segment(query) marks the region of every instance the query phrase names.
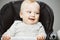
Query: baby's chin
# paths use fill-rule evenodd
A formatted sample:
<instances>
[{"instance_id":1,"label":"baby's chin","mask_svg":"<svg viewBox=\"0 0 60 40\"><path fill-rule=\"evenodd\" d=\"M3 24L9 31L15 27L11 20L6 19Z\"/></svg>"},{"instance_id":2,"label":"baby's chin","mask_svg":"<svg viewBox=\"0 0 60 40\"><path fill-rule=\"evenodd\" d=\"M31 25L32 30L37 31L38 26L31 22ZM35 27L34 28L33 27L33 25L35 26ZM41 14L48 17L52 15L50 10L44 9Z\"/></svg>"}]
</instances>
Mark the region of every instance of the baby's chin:
<instances>
[{"instance_id":1,"label":"baby's chin","mask_svg":"<svg viewBox=\"0 0 60 40\"><path fill-rule=\"evenodd\" d=\"M36 0L24 0L27 1L34 2Z\"/></svg>"},{"instance_id":2,"label":"baby's chin","mask_svg":"<svg viewBox=\"0 0 60 40\"><path fill-rule=\"evenodd\" d=\"M33 25L37 23L38 22L28 22L25 24L32 25Z\"/></svg>"}]
</instances>

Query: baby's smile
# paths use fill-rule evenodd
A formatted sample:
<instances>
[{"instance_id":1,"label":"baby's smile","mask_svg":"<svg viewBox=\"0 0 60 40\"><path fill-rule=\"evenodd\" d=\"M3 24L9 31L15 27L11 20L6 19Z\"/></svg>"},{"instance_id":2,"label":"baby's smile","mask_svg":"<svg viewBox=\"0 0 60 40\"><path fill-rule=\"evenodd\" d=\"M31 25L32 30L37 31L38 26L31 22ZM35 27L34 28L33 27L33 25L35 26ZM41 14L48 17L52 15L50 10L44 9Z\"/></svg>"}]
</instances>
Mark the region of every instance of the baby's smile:
<instances>
[{"instance_id":1,"label":"baby's smile","mask_svg":"<svg viewBox=\"0 0 60 40\"><path fill-rule=\"evenodd\" d=\"M29 18L31 17L27 18L31 21L35 21L35 18Z\"/></svg>"}]
</instances>

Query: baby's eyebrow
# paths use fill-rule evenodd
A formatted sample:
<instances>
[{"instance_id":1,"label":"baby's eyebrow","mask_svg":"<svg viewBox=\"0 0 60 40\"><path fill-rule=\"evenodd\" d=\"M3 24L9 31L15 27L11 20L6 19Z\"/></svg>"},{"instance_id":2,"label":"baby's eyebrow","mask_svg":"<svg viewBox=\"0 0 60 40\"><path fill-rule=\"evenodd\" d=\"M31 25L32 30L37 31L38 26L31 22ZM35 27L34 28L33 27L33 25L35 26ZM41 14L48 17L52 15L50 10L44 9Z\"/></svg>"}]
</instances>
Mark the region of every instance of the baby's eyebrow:
<instances>
[{"instance_id":1,"label":"baby's eyebrow","mask_svg":"<svg viewBox=\"0 0 60 40\"><path fill-rule=\"evenodd\" d=\"M39 13L41 11L37 10L39 11L34 11L37 12Z\"/></svg>"}]
</instances>

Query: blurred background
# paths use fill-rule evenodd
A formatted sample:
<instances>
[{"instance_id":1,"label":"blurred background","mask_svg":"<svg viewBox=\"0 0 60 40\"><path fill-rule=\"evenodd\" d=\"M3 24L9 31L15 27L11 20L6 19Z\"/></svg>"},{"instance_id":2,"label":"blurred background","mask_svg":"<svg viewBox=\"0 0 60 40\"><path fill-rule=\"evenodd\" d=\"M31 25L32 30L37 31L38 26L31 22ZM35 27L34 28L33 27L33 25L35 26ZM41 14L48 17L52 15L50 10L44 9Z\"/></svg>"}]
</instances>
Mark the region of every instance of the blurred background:
<instances>
[{"instance_id":1,"label":"blurred background","mask_svg":"<svg viewBox=\"0 0 60 40\"><path fill-rule=\"evenodd\" d=\"M57 32L58 30L60 30L60 0L37 0L37 1L41 1L44 2L49 5L52 9L54 13L54 24L53 25L54 32ZM6 3L9 3L10 1L17 1L17 0L0 0L0 10L4 4L5 5ZM19 1L19 0L18 0Z\"/></svg>"}]
</instances>

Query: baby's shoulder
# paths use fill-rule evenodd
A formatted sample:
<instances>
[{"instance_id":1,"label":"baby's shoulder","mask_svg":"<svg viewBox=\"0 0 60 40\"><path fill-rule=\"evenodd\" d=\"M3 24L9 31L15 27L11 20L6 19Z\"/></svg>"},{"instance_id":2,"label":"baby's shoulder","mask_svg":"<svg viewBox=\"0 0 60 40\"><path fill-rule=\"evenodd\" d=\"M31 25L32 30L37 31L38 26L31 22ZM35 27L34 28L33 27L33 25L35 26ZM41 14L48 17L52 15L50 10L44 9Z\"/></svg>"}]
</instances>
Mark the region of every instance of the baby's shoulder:
<instances>
[{"instance_id":1,"label":"baby's shoulder","mask_svg":"<svg viewBox=\"0 0 60 40\"><path fill-rule=\"evenodd\" d=\"M16 24L21 23L23 22L19 20L15 20L14 23Z\"/></svg>"},{"instance_id":2,"label":"baby's shoulder","mask_svg":"<svg viewBox=\"0 0 60 40\"><path fill-rule=\"evenodd\" d=\"M16 26L22 23L23 22L19 20L15 20L13 24L11 25Z\"/></svg>"},{"instance_id":3,"label":"baby's shoulder","mask_svg":"<svg viewBox=\"0 0 60 40\"><path fill-rule=\"evenodd\" d=\"M40 28L43 27L44 27L42 23L40 22L38 22L38 24Z\"/></svg>"},{"instance_id":4,"label":"baby's shoulder","mask_svg":"<svg viewBox=\"0 0 60 40\"><path fill-rule=\"evenodd\" d=\"M41 26L42 26L42 23L40 22L37 23Z\"/></svg>"}]
</instances>

